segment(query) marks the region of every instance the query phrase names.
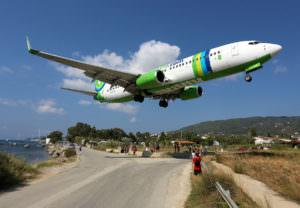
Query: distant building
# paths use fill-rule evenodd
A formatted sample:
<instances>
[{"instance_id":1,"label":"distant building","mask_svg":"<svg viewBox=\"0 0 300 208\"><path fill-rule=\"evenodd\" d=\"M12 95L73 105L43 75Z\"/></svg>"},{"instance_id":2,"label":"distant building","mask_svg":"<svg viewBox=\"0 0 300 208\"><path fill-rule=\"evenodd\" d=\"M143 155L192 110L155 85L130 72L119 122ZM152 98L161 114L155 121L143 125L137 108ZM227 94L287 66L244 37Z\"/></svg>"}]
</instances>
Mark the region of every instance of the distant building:
<instances>
[{"instance_id":1,"label":"distant building","mask_svg":"<svg viewBox=\"0 0 300 208\"><path fill-rule=\"evenodd\" d=\"M205 139L204 140L209 138L209 136L208 135L205 135L201 136L201 139Z\"/></svg>"},{"instance_id":2,"label":"distant building","mask_svg":"<svg viewBox=\"0 0 300 208\"><path fill-rule=\"evenodd\" d=\"M213 145L215 146L219 146L220 145L218 141L216 140L214 140Z\"/></svg>"},{"instance_id":3,"label":"distant building","mask_svg":"<svg viewBox=\"0 0 300 208\"><path fill-rule=\"evenodd\" d=\"M255 143L256 145L261 144L269 144L273 143L278 139L274 137L268 137L256 136L258 137L254 137L255 141Z\"/></svg>"},{"instance_id":4,"label":"distant building","mask_svg":"<svg viewBox=\"0 0 300 208\"><path fill-rule=\"evenodd\" d=\"M46 139L46 144L49 144L51 139L52 138L46 138L45 141Z\"/></svg>"}]
</instances>

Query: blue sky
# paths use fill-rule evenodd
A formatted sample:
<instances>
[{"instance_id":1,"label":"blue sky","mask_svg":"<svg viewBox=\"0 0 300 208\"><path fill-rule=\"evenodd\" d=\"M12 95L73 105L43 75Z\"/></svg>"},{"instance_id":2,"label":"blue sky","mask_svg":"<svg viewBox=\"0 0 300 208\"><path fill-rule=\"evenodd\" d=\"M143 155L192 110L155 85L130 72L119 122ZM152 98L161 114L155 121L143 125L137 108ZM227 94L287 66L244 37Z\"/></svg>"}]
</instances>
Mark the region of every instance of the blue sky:
<instances>
[{"instance_id":1,"label":"blue sky","mask_svg":"<svg viewBox=\"0 0 300 208\"><path fill-rule=\"evenodd\" d=\"M88 1L0 1L0 14L1 36L0 43L0 138L20 138L36 136L39 128L44 135L53 130L59 130L66 132L67 128L79 121L86 122L99 128L109 128L120 127L127 131L146 131L155 132L172 130L202 121L253 116L289 116L300 115L299 79L300 75L299 29L300 16L298 11L300 3L296 1L237 1L184 1L185 7L178 1ZM271 61L265 64L263 69L253 73L253 82L246 83L242 75L216 80L201 84L204 90L203 97L189 101L172 101L167 109L160 108L157 101L147 99L142 105L132 102L120 105L94 104L91 97L60 90L61 86L79 85L85 88L89 82L73 71L68 74L61 72L68 69L27 53L25 39L27 34L30 38L33 48L56 54L81 60L88 60L105 65L113 66L117 69L133 71L140 66L140 70L145 71L171 60L192 55L206 49L241 40L257 40L283 45L283 51ZM144 60L139 56L147 54L150 59Z\"/></svg>"}]
</instances>

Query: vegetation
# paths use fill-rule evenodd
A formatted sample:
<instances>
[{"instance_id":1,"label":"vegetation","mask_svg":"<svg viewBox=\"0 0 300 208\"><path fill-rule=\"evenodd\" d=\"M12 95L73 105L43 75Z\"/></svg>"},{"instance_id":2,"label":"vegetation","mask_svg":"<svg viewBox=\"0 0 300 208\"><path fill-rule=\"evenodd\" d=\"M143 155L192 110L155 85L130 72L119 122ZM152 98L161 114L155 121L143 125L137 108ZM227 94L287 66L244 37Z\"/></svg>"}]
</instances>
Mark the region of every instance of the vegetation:
<instances>
[{"instance_id":1,"label":"vegetation","mask_svg":"<svg viewBox=\"0 0 300 208\"><path fill-rule=\"evenodd\" d=\"M38 173L38 171L30 165L29 165L25 163L25 159L21 158L16 158L5 153L0 153L0 189L9 188L7 187L21 183L25 180L32 177Z\"/></svg>"},{"instance_id":2,"label":"vegetation","mask_svg":"<svg viewBox=\"0 0 300 208\"><path fill-rule=\"evenodd\" d=\"M65 150L64 153L67 158L69 158L76 155L76 150L72 148L69 148Z\"/></svg>"},{"instance_id":3,"label":"vegetation","mask_svg":"<svg viewBox=\"0 0 300 208\"><path fill-rule=\"evenodd\" d=\"M59 131L55 131L51 132L48 136L50 138L50 142L54 144L55 143L60 142L62 141L62 137L63 133Z\"/></svg>"},{"instance_id":4,"label":"vegetation","mask_svg":"<svg viewBox=\"0 0 300 208\"><path fill-rule=\"evenodd\" d=\"M220 172L213 172L212 177L211 177L204 171L201 176L196 176L192 175L191 177L192 185L192 189L188 199L185 204L185 208L193 208L208 207L206 208L215 207L228 207L227 203L225 202L217 191L215 186L215 182L218 181L222 186L226 190L230 190L231 196L236 203L239 207L257 207L256 203L251 200L240 188L236 186L232 178L232 177Z\"/></svg>"},{"instance_id":5,"label":"vegetation","mask_svg":"<svg viewBox=\"0 0 300 208\"><path fill-rule=\"evenodd\" d=\"M242 136L254 136L255 134L263 136L271 135L277 135L283 137L288 137L296 132L300 132L300 115L295 117L255 117L232 119L203 122L189 126L183 128L169 133L176 135L179 139L182 130L183 134L189 133L200 134L200 135L209 134L213 133L214 135L225 136L237 135Z\"/></svg>"},{"instance_id":6,"label":"vegetation","mask_svg":"<svg viewBox=\"0 0 300 208\"><path fill-rule=\"evenodd\" d=\"M300 201L300 176L300 165L299 160L300 154L300 150L288 149L284 149L283 150L281 146L280 150L256 151L238 154L226 154L218 155L216 161L224 164L232 168L235 172L249 175L251 177L261 181L274 190L289 198L293 200Z\"/></svg>"},{"instance_id":7,"label":"vegetation","mask_svg":"<svg viewBox=\"0 0 300 208\"><path fill-rule=\"evenodd\" d=\"M87 124L79 122L76 125L68 128L68 134L66 138L71 142L74 142L76 138L76 137L89 138L92 140L94 138L98 138L103 140L107 140L111 139L119 141L124 137L128 137L128 135L122 129L118 128L110 129L106 129L98 130L94 127L92 127L88 124ZM135 139L135 137L132 133L132 139Z\"/></svg>"},{"instance_id":8,"label":"vegetation","mask_svg":"<svg viewBox=\"0 0 300 208\"><path fill-rule=\"evenodd\" d=\"M38 170L44 168L56 166L61 164L60 163L54 160L46 160L48 161L44 161L38 164L36 167Z\"/></svg>"}]
</instances>

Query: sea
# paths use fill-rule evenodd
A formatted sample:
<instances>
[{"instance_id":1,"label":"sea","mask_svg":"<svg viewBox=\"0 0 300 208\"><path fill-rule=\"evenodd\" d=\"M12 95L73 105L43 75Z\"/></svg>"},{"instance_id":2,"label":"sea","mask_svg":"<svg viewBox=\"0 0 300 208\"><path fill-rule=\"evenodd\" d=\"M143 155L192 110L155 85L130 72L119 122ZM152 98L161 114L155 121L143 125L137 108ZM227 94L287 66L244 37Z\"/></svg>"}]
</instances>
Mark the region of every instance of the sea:
<instances>
[{"instance_id":1,"label":"sea","mask_svg":"<svg viewBox=\"0 0 300 208\"><path fill-rule=\"evenodd\" d=\"M49 154L46 151L46 147L41 146L38 142L27 141L21 140L7 140L9 141L4 140L0 140L0 152L5 152L16 157L21 157L25 159L26 163L31 164L38 163L46 160L49 158ZM29 147L27 148L24 147L25 144L29 144ZM14 146L10 144L15 143L17 144Z\"/></svg>"}]
</instances>

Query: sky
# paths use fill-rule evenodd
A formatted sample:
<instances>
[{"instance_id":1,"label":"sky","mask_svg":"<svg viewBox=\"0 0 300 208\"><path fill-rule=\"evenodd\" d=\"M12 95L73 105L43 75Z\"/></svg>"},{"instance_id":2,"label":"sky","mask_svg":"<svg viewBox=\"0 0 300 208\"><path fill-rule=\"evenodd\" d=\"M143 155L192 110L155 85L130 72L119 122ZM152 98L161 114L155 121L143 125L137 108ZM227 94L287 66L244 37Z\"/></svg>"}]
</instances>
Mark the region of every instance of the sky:
<instances>
[{"instance_id":1,"label":"sky","mask_svg":"<svg viewBox=\"0 0 300 208\"><path fill-rule=\"evenodd\" d=\"M300 98L299 94L300 60L299 44L300 30L299 1L242 1L238 0L218 1L113 1L92 1L88 0L80 1L9 1L3 0L0 4L0 61L0 139L11 138L19 139L38 136L38 128L43 136L54 130L66 132L67 128L79 122L85 122L99 129L122 127L126 132L147 131L152 133L173 130L203 121L254 116L300 116ZM145 72L154 68L197 53L207 49L242 40L257 40L282 45L283 49L280 54L265 64L263 68L251 74L253 78L251 83L245 83L243 73L237 75L201 83L204 92L203 97L187 101L178 100L169 103L169 108L159 108L157 100L146 99L143 104L132 102L120 104L95 103L92 97L61 90L60 87L71 87L88 90L93 88L93 84L79 71L32 55L27 52L25 38L28 34L32 48L62 56L133 73Z\"/></svg>"}]
</instances>

